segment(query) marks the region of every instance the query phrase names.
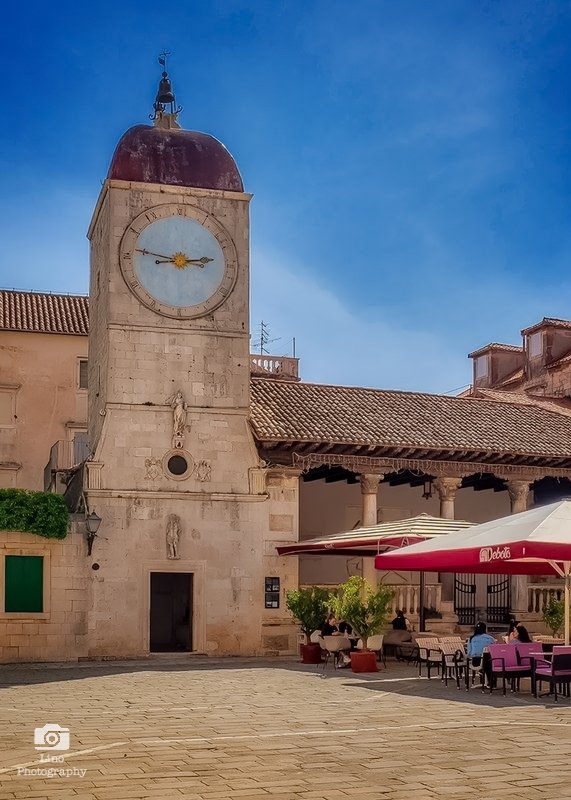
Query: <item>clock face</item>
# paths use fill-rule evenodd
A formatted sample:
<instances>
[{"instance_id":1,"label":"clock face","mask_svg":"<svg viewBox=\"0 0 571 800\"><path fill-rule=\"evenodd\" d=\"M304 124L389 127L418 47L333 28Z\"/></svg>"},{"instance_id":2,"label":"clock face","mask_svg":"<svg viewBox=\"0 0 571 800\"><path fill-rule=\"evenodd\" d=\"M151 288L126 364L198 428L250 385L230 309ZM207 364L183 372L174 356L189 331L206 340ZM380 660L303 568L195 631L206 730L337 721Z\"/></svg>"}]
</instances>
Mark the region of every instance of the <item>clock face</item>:
<instances>
[{"instance_id":1,"label":"clock face","mask_svg":"<svg viewBox=\"0 0 571 800\"><path fill-rule=\"evenodd\" d=\"M237 259L234 245L227 231L211 216L194 206L166 204L146 210L131 222L122 239L120 253L120 262L123 275L130 288L143 304L160 314L178 318L192 318L207 314L221 304L233 289L237 272Z\"/></svg>"}]
</instances>

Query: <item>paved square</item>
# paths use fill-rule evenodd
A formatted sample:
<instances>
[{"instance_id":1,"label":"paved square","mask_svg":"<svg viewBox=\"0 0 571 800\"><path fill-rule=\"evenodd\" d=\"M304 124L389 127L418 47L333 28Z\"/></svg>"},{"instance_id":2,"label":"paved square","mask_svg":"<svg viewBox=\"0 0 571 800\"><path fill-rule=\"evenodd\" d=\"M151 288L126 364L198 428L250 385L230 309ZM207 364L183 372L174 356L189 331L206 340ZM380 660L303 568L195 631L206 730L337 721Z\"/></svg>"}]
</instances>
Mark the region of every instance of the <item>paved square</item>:
<instances>
[{"instance_id":1,"label":"paved square","mask_svg":"<svg viewBox=\"0 0 571 800\"><path fill-rule=\"evenodd\" d=\"M81 798L92 800L117 800L137 798L204 800L243 798L326 800L345 798L404 800L532 798L571 798L571 703L565 699L556 705L551 698L535 701L527 693L505 697L443 687L439 679L419 680L411 667L393 663L376 675L365 676L329 669L325 677L314 668L283 660L212 660L179 657L103 664L0 666L0 799ZM64 763L40 763L43 754L34 750L33 730L49 722L71 729L71 749L63 753ZM67 769L69 777L48 777L35 770Z\"/></svg>"}]
</instances>

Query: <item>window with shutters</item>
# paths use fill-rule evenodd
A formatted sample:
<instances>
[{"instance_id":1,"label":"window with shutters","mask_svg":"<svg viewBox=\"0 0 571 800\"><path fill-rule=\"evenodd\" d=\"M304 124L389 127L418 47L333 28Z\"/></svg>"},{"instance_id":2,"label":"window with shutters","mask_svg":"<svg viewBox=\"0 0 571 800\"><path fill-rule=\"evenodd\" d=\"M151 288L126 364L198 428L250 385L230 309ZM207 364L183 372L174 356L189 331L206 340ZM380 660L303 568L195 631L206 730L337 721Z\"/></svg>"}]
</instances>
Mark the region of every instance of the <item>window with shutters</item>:
<instances>
[{"instance_id":1,"label":"window with shutters","mask_svg":"<svg viewBox=\"0 0 571 800\"><path fill-rule=\"evenodd\" d=\"M87 359L79 359L78 364L78 388L87 390L88 386L88 363Z\"/></svg>"},{"instance_id":2,"label":"window with shutters","mask_svg":"<svg viewBox=\"0 0 571 800\"><path fill-rule=\"evenodd\" d=\"M0 386L0 427L14 427L16 419L16 399L17 387L4 386Z\"/></svg>"},{"instance_id":3,"label":"window with shutters","mask_svg":"<svg viewBox=\"0 0 571 800\"><path fill-rule=\"evenodd\" d=\"M9 613L44 613L44 560L43 556L6 555L4 566L4 612Z\"/></svg>"}]
</instances>

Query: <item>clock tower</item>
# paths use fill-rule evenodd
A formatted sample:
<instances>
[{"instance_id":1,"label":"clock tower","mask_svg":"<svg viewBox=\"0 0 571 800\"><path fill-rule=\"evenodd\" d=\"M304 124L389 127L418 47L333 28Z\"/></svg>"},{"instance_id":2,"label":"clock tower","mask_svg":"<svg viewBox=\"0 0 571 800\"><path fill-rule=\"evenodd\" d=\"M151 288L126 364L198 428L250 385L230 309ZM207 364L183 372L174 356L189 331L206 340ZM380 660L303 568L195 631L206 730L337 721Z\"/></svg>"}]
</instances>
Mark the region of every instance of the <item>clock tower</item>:
<instances>
[{"instance_id":1,"label":"clock tower","mask_svg":"<svg viewBox=\"0 0 571 800\"><path fill-rule=\"evenodd\" d=\"M119 140L88 231L91 248L89 363L89 436L92 455L86 465L85 494L88 511L96 511L103 521L92 544L89 640L91 656L132 656L165 649L219 654L262 653L264 554L264 534L269 520L264 466L259 460L249 427L249 201L236 163L224 146L210 135L180 129L172 84L164 71L155 103L152 125L135 125Z\"/></svg>"}]
</instances>

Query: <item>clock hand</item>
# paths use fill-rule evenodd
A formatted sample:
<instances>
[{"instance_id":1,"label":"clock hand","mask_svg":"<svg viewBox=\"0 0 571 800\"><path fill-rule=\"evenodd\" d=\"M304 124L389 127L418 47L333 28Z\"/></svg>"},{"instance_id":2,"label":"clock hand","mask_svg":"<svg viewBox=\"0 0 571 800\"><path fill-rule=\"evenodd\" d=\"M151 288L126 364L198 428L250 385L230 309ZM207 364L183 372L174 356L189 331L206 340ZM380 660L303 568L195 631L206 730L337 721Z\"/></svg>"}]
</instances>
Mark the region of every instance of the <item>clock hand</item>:
<instances>
[{"instance_id":1,"label":"clock hand","mask_svg":"<svg viewBox=\"0 0 571 800\"><path fill-rule=\"evenodd\" d=\"M155 253L151 251L144 249L137 249L136 247L136 252L138 252L144 255L152 255L160 258L165 259L168 261L172 260L172 258L164 255L162 254Z\"/></svg>"},{"instance_id":2,"label":"clock hand","mask_svg":"<svg viewBox=\"0 0 571 800\"><path fill-rule=\"evenodd\" d=\"M198 266L202 268L208 263L212 262L214 259L206 257L202 257L199 259L190 259L186 258L183 266L185 267L189 265ZM176 263L176 259L174 258L160 259L155 260L155 264L166 263Z\"/></svg>"}]
</instances>

